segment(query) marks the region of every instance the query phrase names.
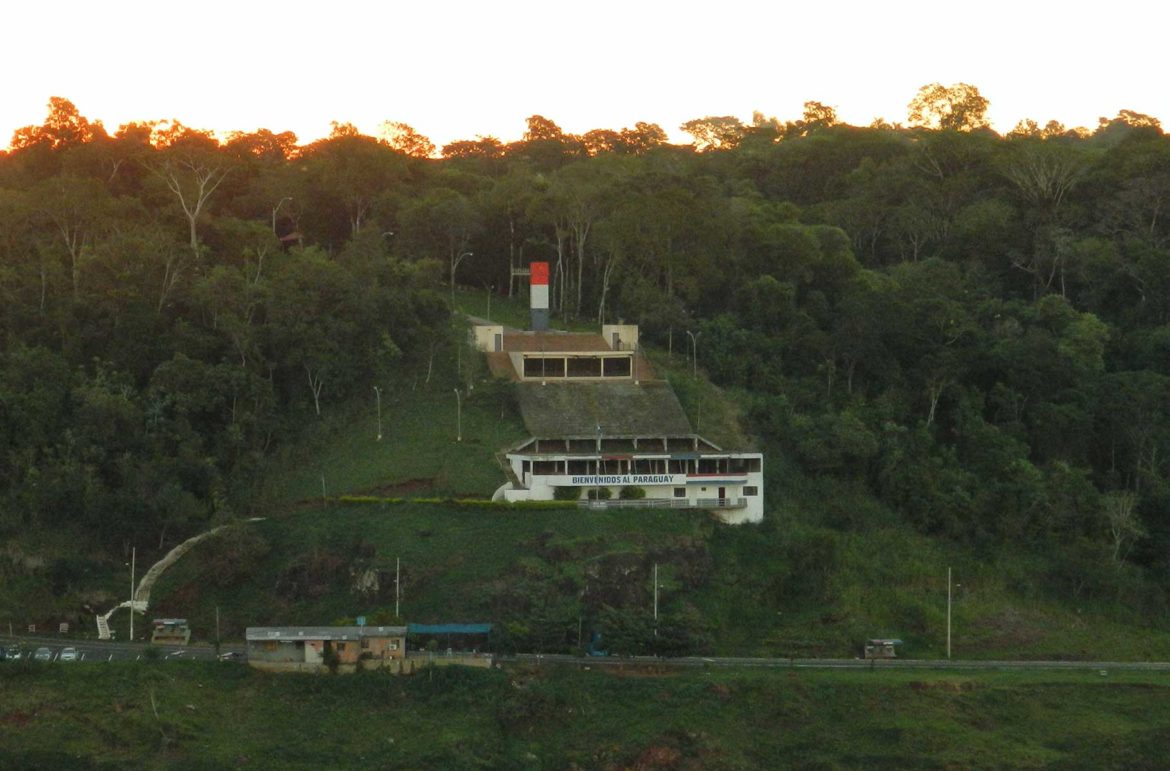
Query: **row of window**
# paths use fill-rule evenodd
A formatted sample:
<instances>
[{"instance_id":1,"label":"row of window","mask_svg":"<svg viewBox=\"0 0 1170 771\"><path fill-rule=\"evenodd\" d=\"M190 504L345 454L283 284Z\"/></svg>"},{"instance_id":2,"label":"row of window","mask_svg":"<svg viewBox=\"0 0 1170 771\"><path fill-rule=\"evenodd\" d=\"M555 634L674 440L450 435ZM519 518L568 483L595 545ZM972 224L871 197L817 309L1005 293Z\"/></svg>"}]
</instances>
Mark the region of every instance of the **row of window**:
<instances>
[{"instance_id":1,"label":"row of window","mask_svg":"<svg viewBox=\"0 0 1170 771\"><path fill-rule=\"evenodd\" d=\"M530 472L540 475L638 474L743 474L761 471L762 461L758 458L678 459L654 458L612 459L572 459L522 462L525 475Z\"/></svg>"},{"instance_id":2,"label":"row of window","mask_svg":"<svg viewBox=\"0 0 1170 771\"><path fill-rule=\"evenodd\" d=\"M544 379L565 378L629 378L632 373L632 356L619 356L602 357L590 356L526 356L523 361L523 377Z\"/></svg>"}]
</instances>

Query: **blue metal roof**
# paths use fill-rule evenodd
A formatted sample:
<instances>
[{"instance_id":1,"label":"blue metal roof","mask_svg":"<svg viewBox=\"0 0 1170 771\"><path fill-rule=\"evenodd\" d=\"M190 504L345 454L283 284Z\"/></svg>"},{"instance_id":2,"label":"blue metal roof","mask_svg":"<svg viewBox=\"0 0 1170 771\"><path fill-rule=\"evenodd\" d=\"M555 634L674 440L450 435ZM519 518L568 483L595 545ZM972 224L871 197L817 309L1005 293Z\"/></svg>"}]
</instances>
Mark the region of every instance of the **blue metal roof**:
<instances>
[{"instance_id":1,"label":"blue metal roof","mask_svg":"<svg viewBox=\"0 0 1170 771\"><path fill-rule=\"evenodd\" d=\"M492 629L492 624L488 623L461 624L457 623L443 624L418 624L412 623L407 626L408 634L489 634Z\"/></svg>"}]
</instances>

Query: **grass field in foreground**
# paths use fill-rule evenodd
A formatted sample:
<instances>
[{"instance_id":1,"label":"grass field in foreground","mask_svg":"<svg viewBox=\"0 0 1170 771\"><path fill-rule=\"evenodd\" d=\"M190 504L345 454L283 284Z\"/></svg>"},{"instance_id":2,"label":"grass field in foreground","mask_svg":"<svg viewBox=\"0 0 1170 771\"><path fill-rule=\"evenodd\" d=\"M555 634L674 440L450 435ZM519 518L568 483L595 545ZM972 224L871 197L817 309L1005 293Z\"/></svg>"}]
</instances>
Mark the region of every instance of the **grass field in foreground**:
<instances>
[{"instance_id":1,"label":"grass field in foreground","mask_svg":"<svg viewBox=\"0 0 1170 771\"><path fill-rule=\"evenodd\" d=\"M412 768L671 768L692 769L938 767L987 768L1160 767L1170 718L1170 680L1164 675L1075 673L946 675L903 672L690 672L670 676L647 670L617 673L551 667L498 670L439 669L404 678L369 672L357 676L265 675L234 664L157 662L119 665L0 666L0 768Z\"/></svg>"}]
</instances>

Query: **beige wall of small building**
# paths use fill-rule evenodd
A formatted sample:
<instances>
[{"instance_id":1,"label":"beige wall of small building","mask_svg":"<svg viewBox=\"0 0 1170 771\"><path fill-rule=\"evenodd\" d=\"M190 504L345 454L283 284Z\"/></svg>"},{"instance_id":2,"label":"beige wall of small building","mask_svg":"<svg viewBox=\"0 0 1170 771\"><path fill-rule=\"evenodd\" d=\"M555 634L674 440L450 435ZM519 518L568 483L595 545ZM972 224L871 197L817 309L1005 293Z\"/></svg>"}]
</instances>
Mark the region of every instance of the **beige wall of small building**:
<instances>
[{"instance_id":1,"label":"beige wall of small building","mask_svg":"<svg viewBox=\"0 0 1170 771\"><path fill-rule=\"evenodd\" d=\"M608 344L615 350L636 350L639 340L638 326L625 324L604 324L602 328L602 335ZM619 344L614 346L615 334Z\"/></svg>"},{"instance_id":2,"label":"beige wall of small building","mask_svg":"<svg viewBox=\"0 0 1170 771\"><path fill-rule=\"evenodd\" d=\"M490 352L497 350L495 346L496 336L499 335L502 339L503 331L503 325L475 325L473 328L474 339L475 345L478 350Z\"/></svg>"}]
</instances>

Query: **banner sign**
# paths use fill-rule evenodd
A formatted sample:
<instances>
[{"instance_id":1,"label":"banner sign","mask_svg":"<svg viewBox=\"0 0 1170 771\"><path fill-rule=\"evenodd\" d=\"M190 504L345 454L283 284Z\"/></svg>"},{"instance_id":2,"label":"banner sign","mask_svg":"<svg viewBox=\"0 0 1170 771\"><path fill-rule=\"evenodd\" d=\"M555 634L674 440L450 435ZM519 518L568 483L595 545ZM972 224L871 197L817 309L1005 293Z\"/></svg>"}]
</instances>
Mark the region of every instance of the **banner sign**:
<instances>
[{"instance_id":1,"label":"banner sign","mask_svg":"<svg viewBox=\"0 0 1170 771\"><path fill-rule=\"evenodd\" d=\"M546 477L540 481L553 486L634 486L657 485L676 485L681 486L686 484L687 478L686 474L616 474L614 475L586 475L554 476Z\"/></svg>"}]
</instances>

